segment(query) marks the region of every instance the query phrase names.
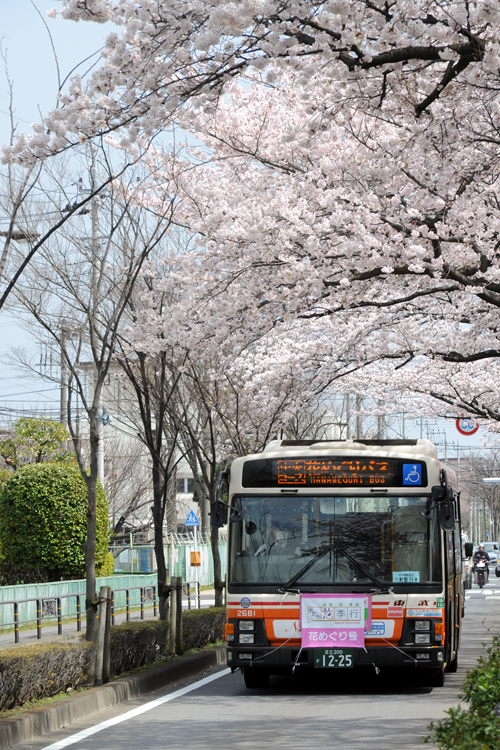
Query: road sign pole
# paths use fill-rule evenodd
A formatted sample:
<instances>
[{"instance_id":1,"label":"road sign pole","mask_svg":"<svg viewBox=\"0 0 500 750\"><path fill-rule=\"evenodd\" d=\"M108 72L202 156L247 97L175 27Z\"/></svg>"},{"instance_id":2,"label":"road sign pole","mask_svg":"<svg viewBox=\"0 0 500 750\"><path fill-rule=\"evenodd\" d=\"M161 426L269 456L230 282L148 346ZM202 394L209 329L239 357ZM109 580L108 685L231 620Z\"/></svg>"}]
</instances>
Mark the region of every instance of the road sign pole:
<instances>
[{"instance_id":1,"label":"road sign pole","mask_svg":"<svg viewBox=\"0 0 500 750\"><path fill-rule=\"evenodd\" d=\"M195 553L197 550L197 527L195 524L194 529L194 543ZM197 591L198 589L198 568L196 565L195 570L195 585ZM199 599L198 597L198 601L199 603Z\"/></svg>"},{"instance_id":2,"label":"road sign pole","mask_svg":"<svg viewBox=\"0 0 500 750\"><path fill-rule=\"evenodd\" d=\"M199 554L201 558L201 552L198 553L197 546L198 546L197 533L197 527L199 526L199 522L193 510L191 510L185 522L185 527L194 527L194 549L191 555L191 569L195 567L195 587L198 592L198 608L200 608L199 595L198 568L200 564ZM193 557L195 558L193 563Z\"/></svg>"}]
</instances>

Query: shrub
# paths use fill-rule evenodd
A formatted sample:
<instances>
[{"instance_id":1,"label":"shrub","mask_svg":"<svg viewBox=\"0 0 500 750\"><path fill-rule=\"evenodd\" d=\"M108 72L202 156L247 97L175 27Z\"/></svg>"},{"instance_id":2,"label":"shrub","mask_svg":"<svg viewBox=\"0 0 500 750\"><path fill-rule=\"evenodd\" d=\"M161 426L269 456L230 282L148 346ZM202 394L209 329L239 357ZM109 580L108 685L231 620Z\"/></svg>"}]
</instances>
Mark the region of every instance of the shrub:
<instances>
[{"instance_id":1,"label":"shrub","mask_svg":"<svg viewBox=\"0 0 500 750\"><path fill-rule=\"evenodd\" d=\"M448 718L431 725L432 737L426 739L432 739L441 748L449 750L497 750L500 746L500 719L494 713L494 706L500 702L500 636L494 636L492 644L487 650L487 657L479 657L477 666L472 670L468 670L466 679L462 686L462 693L459 697L466 700L470 704L468 710L460 707L447 710Z\"/></svg>"},{"instance_id":2,"label":"shrub","mask_svg":"<svg viewBox=\"0 0 500 750\"><path fill-rule=\"evenodd\" d=\"M164 621L151 620L125 623L111 627L111 659L110 674L115 675L153 663L159 657L165 654L167 647L169 635L169 623ZM187 611L183 611L183 650L198 649L223 639L226 616L225 608L214 608Z\"/></svg>"},{"instance_id":3,"label":"shrub","mask_svg":"<svg viewBox=\"0 0 500 750\"><path fill-rule=\"evenodd\" d=\"M2 486L2 485L11 478L13 473L12 470L4 467L0 467L0 490Z\"/></svg>"},{"instance_id":4,"label":"shrub","mask_svg":"<svg viewBox=\"0 0 500 750\"><path fill-rule=\"evenodd\" d=\"M3 486L0 493L0 543L6 564L47 571L52 580L68 577L83 577L85 573L84 544L86 535L87 487L77 466L60 463L46 463L27 466L15 472ZM98 570L106 559L109 534L107 501L102 487L98 485L97 493L96 564Z\"/></svg>"},{"instance_id":5,"label":"shrub","mask_svg":"<svg viewBox=\"0 0 500 750\"><path fill-rule=\"evenodd\" d=\"M110 672L112 676L152 663L160 656L164 654L168 642L169 626L168 622L152 620L125 623L111 627L110 652L111 659Z\"/></svg>"},{"instance_id":6,"label":"shrub","mask_svg":"<svg viewBox=\"0 0 500 750\"><path fill-rule=\"evenodd\" d=\"M53 696L70 688L74 689L88 683L93 674L93 667L95 656L94 644L82 640L69 643L42 643L0 650L0 710L11 709L30 701ZM111 658L110 671L111 677L153 663L166 652L169 633L169 622L151 620L125 623L111 627L110 653ZM225 608L213 608L183 612L184 650L203 647L222 639L226 616Z\"/></svg>"},{"instance_id":7,"label":"shrub","mask_svg":"<svg viewBox=\"0 0 500 750\"><path fill-rule=\"evenodd\" d=\"M24 566L14 566L3 559L0 550L0 586L21 584L44 583L49 581L49 576L46 570Z\"/></svg>"},{"instance_id":8,"label":"shrub","mask_svg":"<svg viewBox=\"0 0 500 750\"><path fill-rule=\"evenodd\" d=\"M202 648L211 643L223 640L224 636L224 627L226 620L226 612L225 608L212 607L206 609L183 611L183 649L188 650L195 648Z\"/></svg>"},{"instance_id":9,"label":"shrub","mask_svg":"<svg viewBox=\"0 0 500 750\"><path fill-rule=\"evenodd\" d=\"M94 644L85 641L74 643L58 643L38 644L22 647L8 648L0 650L0 710L13 708L22 705L28 701L51 697L70 688L74 689L87 683L93 668L94 654Z\"/></svg>"},{"instance_id":10,"label":"shrub","mask_svg":"<svg viewBox=\"0 0 500 750\"><path fill-rule=\"evenodd\" d=\"M103 577L108 576L112 576L114 572L114 558L112 554L108 551L105 556L104 560L101 566L96 568L96 575Z\"/></svg>"}]
</instances>

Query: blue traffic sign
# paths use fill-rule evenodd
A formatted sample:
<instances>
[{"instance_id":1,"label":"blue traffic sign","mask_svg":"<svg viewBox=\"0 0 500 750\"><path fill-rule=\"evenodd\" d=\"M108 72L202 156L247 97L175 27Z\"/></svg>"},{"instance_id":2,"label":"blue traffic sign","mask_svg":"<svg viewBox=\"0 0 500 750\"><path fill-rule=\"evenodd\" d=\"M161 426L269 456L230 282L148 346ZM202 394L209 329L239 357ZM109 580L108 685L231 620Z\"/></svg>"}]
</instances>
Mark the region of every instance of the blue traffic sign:
<instances>
[{"instance_id":1,"label":"blue traffic sign","mask_svg":"<svg viewBox=\"0 0 500 750\"><path fill-rule=\"evenodd\" d=\"M193 511L191 511L188 516L185 523L185 526L199 526L199 521Z\"/></svg>"}]
</instances>

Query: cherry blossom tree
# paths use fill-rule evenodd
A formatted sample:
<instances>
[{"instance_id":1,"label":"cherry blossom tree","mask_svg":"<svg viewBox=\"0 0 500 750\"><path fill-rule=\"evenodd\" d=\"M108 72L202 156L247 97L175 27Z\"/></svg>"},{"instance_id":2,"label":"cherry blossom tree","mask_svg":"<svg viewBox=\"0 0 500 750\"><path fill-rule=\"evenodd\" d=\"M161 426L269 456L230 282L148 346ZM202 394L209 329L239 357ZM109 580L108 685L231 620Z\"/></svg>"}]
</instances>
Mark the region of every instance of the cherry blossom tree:
<instances>
[{"instance_id":1,"label":"cherry blossom tree","mask_svg":"<svg viewBox=\"0 0 500 750\"><path fill-rule=\"evenodd\" d=\"M301 335L290 345L302 347L309 364L312 345L324 352L326 339L338 351L338 326L349 332L351 365L355 359L352 336L356 334L358 363L384 362L369 374L372 384L375 371L385 385L413 386L449 405L459 416L463 411L497 420L495 378L485 383L480 374L482 363L498 359L498 210L496 198L495 143L477 142L474 130L451 125L429 153L418 139L402 143L396 127L365 114L343 123L340 117L311 129L310 102L304 102L295 75L281 74L279 85L262 87L262 78L247 88L228 84L226 100L212 113L199 113L195 131L210 151L209 167L203 166L203 150L191 153L203 168L185 173L184 221L202 237L199 253L187 260L197 280L197 330L207 330L214 317L225 323L218 328L222 340L229 331L239 345L293 323L292 336ZM338 359L330 357L323 375L329 366L337 367ZM217 341L218 332L211 329L211 339Z\"/></svg>"},{"instance_id":2,"label":"cherry blossom tree","mask_svg":"<svg viewBox=\"0 0 500 750\"><path fill-rule=\"evenodd\" d=\"M30 141L22 138L6 152L8 156L29 160L63 149L82 138L122 130L124 138L134 142L140 132L150 136L179 112L180 107L198 98L202 105L214 105L227 81L250 70L264 70L270 61L278 61L280 67L295 70L302 76L301 86L307 96L312 74L319 69L334 107L342 107L346 101L364 110L381 109L384 119L416 120L442 102L449 106L459 87L475 84L490 86L499 66L498 28L500 12L493 3L472 3L462 0L444 3L419 0L361 0L357 3L346 0L242 0L237 3L226 0L145 0L139 4L129 0L62 0L62 17L74 21L113 22L122 33L110 33L102 54L103 61L86 82L73 76L68 92L60 94L60 107L49 115ZM48 15L57 16L55 8Z\"/></svg>"},{"instance_id":3,"label":"cherry blossom tree","mask_svg":"<svg viewBox=\"0 0 500 750\"><path fill-rule=\"evenodd\" d=\"M372 389L414 388L441 401L446 408L466 410L496 420L496 387L481 377L481 362L495 369L500 349L498 339L498 129L499 9L492 3L359 0L280 2L273 0L211 0L145 0L139 5L131 0L64 0L61 15L73 21L114 22L120 32L109 35L101 64L86 81L76 78L31 138L22 137L4 149L4 160L30 166L95 135L106 135L132 156L147 143L154 189L147 198L159 213L168 196L173 170L168 155L151 149L152 138L175 121L205 144L196 152L193 148L175 179L179 192L179 220L200 238L199 245L157 289L161 292L189 275L193 281L183 308L190 315L158 316L152 291L150 312L141 332L168 329L168 340L183 341L189 349L206 340L214 350L230 337L234 349L242 352L259 339L276 352L286 341L316 379L315 388L338 377L339 364L354 393L364 377Z\"/></svg>"}]
</instances>

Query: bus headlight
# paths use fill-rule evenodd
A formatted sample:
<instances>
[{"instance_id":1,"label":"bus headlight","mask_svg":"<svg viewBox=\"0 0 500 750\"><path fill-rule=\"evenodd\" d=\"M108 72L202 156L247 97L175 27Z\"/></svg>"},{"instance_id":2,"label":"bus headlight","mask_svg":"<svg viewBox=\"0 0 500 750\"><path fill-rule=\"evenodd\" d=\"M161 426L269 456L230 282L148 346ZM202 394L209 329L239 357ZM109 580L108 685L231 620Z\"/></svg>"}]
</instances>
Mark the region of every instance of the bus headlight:
<instances>
[{"instance_id":1,"label":"bus headlight","mask_svg":"<svg viewBox=\"0 0 500 750\"><path fill-rule=\"evenodd\" d=\"M242 644L253 644L254 642L254 637L255 637L253 633L245 633L239 635L239 643Z\"/></svg>"},{"instance_id":2,"label":"bus headlight","mask_svg":"<svg viewBox=\"0 0 500 750\"><path fill-rule=\"evenodd\" d=\"M418 631L430 631L430 627L431 623L429 620L416 620L415 623L415 630Z\"/></svg>"},{"instance_id":3,"label":"bus headlight","mask_svg":"<svg viewBox=\"0 0 500 750\"><path fill-rule=\"evenodd\" d=\"M253 631L254 629L254 621L252 620L241 620L243 621L239 621L239 631Z\"/></svg>"},{"instance_id":4,"label":"bus headlight","mask_svg":"<svg viewBox=\"0 0 500 750\"><path fill-rule=\"evenodd\" d=\"M415 636L415 643L420 644L430 644L430 633L416 633Z\"/></svg>"}]
</instances>

